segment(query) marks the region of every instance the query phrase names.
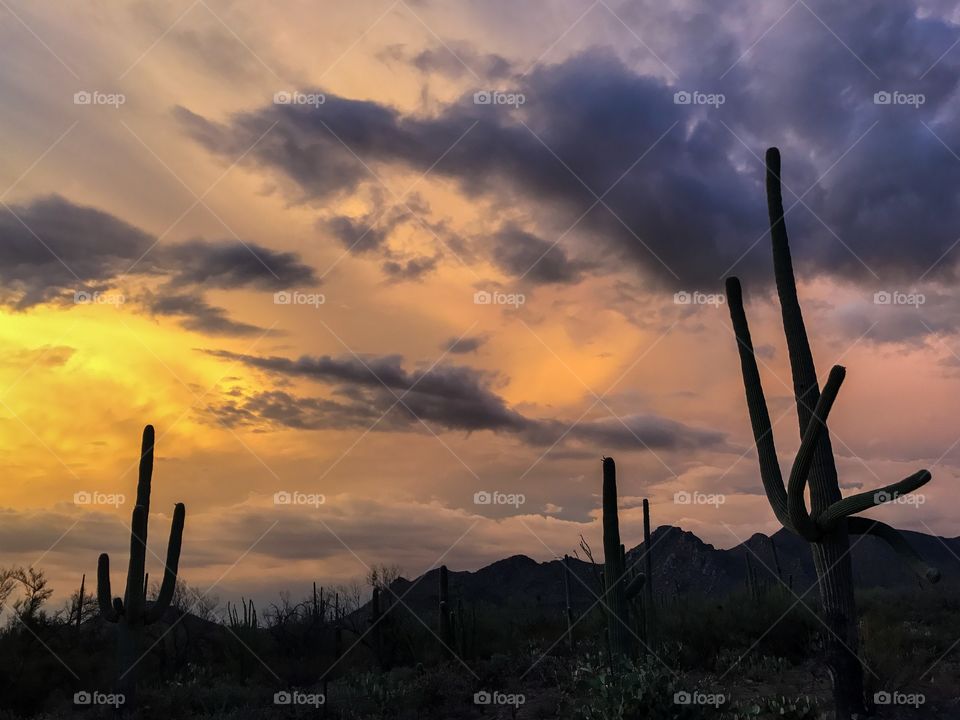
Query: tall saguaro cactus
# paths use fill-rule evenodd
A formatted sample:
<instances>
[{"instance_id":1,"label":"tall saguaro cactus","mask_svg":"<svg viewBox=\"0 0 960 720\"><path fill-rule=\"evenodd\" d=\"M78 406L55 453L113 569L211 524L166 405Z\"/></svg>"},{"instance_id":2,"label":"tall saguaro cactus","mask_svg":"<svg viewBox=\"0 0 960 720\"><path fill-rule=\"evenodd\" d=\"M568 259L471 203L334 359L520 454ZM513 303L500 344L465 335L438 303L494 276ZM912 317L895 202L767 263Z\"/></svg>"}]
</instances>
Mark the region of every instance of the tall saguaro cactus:
<instances>
[{"instance_id":1,"label":"tall saguaro cactus","mask_svg":"<svg viewBox=\"0 0 960 720\"><path fill-rule=\"evenodd\" d=\"M825 622L828 628L827 660L833 679L837 720L847 720L856 714L864 714L863 673L857 654L859 644L848 534L872 534L888 542L921 577L936 583L940 572L925 565L897 530L872 519L851 516L921 487L932 478L925 469L882 489L842 498L826 422L845 375L845 368L834 365L821 394L798 298L784 219L780 182L780 154L774 147L766 154L766 186L773 250L775 277L789 353L800 432L802 441L785 489L745 312L738 278L727 278L726 289L734 331L737 339L748 408L759 457L761 480L777 520L811 544ZM808 482L810 489L810 510L806 505L805 493Z\"/></svg>"},{"instance_id":2,"label":"tall saguaro cactus","mask_svg":"<svg viewBox=\"0 0 960 720\"><path fill-rule=\"evenodd\" d=\"M604 557L604 605L606 612L610 652L615 661L619 658L630 658L634 656L636 647L635 636L630 624L629 611L629 600L637 595L642 588L645 577L639 573L631 579L627 574L624 549L620 541L616 478L616 467L613 458L603 458L602 517Z\"/></svg>"},{"instance_id":3,"label":"tall saguaro cactus","mask_svg":"<svg viewBox=\"0 0 960 720\"><path fill-rule=\"evenodd\" d=\"M124 598L113 598L111 591L109 557L106 553L100 554L98 563L97 594L100 614L106 621L117 624L118 640L118 690L131 699L135 687L135 668L138 663L143 627L160 619L169 607L175 591L185 517L185 507L181 502L175 505L162 583L156 599L148 606L146 601L145 570L147 532L155 437L154 428L148 424L143 431L136 504L133 510L130 543L130 557Z\"/></svg>"}]
</instances>

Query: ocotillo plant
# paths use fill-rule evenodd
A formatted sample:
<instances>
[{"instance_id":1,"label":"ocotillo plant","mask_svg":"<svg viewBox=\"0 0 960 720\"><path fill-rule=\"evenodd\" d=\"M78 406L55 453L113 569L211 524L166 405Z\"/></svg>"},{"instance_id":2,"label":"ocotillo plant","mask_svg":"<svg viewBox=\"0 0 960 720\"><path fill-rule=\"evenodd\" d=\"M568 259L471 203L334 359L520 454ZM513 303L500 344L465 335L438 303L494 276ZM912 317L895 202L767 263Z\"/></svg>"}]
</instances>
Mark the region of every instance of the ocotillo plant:
<instances>
[{"instance_id":1,"label":"ocotillo plant","mask_svg":"<svg viewBox=\"0 0 960 720\"><path fill-rule=\"evenodd\" d=\"M129 564L124 598L113 598L111 591L109 557L105 552L98 557L97 594L101 617L106 621L117 624L118 646L118 690L131 700L135 686L135 669L139 656L143 627L160 619L169 607L175 593L185 516L185 507L181 502L175 505L162 583L156 599L148 606L146 601L145 582L145 568L147 532L155 437L154 428L148 424L143 431L136 504L132 513Z\"/></svg>"},{"instance_id":2,"label":"ocotillo plant","mask_svg":"<svg viewBox=\"0 0 960 720\"><path fill-rule=\"evenodd\" d=\"M602 514L604 557L604 606L606 610L608 637L611 656L614 660L633 657L636 645L635 636L631 628L629 614L629 599L639 593L645 579L641 573L631 579L627 576L623 548L620 541L616 478L616 467L613 458L603 458Z\"/></svg>"},{"instance_id":3,"label":"ocotillo plant","mask_svg":"<svg viewBox=\"0 0 960 720\"><path fill-rule=\"evenodd\" d=\"M837 719L848 720L852 715L864 713L863 674L857 655L858 639L848 534L872 534L888 542L921 576L934 583L939 579L939 572L925 565L897 530L880 522L852 515L919 488L932 478L924 469L901 481L876 491L861 493L844 499L841 494L826 421L846 372L843 367L834 366L821 394L798 298L784 219L780 182L780 154L774 147L766 155L766 187L773 248L775 278L787 342L802 442L785 489L745 312L740 283L734 276L726 280L727 297L738 346L748 408L759 458L761 481L775 515L782 524L811 543L824 618L828 628L827 660L833 680ZM806 507L805 488L810 483L810 510Z\"/></svg>"},{"instance_id":4,"label":"ocotillo plant","mask_svg":"<svg viewBox=\"0 0 960 720\"><path fill-rule=\"evenodd\" d=\"M258 626L258 618L253 600L247 601L241 597L242 613L242 617L237 605L231 605L228 601L227 606L228 623L230 628L235 631L257 630Z\"/></svg>"}]
</instances>

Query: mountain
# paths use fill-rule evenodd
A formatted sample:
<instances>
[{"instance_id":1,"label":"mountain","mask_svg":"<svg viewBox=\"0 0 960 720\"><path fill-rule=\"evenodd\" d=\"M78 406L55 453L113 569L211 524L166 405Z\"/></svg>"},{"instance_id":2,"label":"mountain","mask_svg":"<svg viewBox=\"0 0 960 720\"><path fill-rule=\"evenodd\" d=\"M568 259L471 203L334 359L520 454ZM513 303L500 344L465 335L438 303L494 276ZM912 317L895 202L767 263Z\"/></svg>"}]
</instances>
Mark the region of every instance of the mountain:
<instances>
[{"instance_id":1,"label":"mountain","mask_svg":"<svg viewBox=\"0 0 960 720\"><path fill-rule=\"evenodd\" d=\"M760 584L778 584L777 575L800 596L816 581L809 545L790 531L782 530L771 537L758 533L739 545L728 549L719 549L702 541L693 533L671 526L660 526L651 535L654 594L659 602L677 595L718 598L746 588L747 557ZM524 555L515 555L474 571L449 571L449 592L452 605L459 598L469 599L470 603L520 607L564 606L563 561L538 562ZM854 577L858 588L910 589L921 583L903 561L883 542L871 536L851 536ZM902 531L907 540L927 562L941 570L943 584L960 585L960 538L948 539L910 531ZM438 601L439 569L433 569L414 581L399 578L391 588L410 609L427 614L435 612ZM596 602L601 568L571 557L570 601L575 608L586 608ZM643 542L627 552L627 563L642 571L645 548Z\"/></svg>"}]
</instances>

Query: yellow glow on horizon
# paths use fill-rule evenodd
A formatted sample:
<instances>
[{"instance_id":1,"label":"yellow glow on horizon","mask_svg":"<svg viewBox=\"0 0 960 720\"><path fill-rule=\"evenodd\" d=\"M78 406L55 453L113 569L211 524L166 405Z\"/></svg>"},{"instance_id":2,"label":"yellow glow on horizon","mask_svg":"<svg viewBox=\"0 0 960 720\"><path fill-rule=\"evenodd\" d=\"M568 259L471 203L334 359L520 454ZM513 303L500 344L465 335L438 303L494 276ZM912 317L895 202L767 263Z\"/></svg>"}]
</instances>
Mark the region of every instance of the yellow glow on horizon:
<instances>
[{"instance_id":1,"label":"yellow glow on horizon","mask_svg":"<svg viewBox=\"0 0 960 720\"><path fill-rule=\"evenodd\" d=\"M203 396L230 372L222 362L192 350L202 342L169 322L155 322L120 307L93 305L72 308L40 307L26 313L0 312L0 447L4 447L7 482L0 486L0 505L39 506L68 500L75 488L95 488L106 492L127 487L125 476L136 459L138 433L148 421L158 427L158 454L183 454L214 447L216 430L197 420L196 411L217 397L213 393Z\"/></svg>"}]
</instances>

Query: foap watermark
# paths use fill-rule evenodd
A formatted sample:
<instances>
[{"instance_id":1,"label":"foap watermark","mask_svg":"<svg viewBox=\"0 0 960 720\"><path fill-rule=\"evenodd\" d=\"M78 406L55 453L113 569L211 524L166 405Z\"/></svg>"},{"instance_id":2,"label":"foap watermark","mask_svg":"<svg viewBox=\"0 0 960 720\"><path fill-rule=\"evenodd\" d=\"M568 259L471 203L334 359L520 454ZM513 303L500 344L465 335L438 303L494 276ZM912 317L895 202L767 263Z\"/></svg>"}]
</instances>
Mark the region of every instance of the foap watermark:
<instances>
[{"instance_id":1,"label":"foap watermark","mask_svg":"<svg viewBox=\"0 0 960 720\"><path fill-rule=\"evenodd\" d=\"M320 93L306 93L298 91L284 91L274 92L273 101L275 105L306 105L316 108L325 103L326 99L324 94Z\"/></svg>"},{"instance_id":2,"label":"foap watermark","mask_svg":"<svg viewBox=\"0 0 960 720\"><path fill-rule=\"evenodd\" d=\"M274 293L273 300L274 304L281 305L303 305L318 308L326 302L325 295L318 293L308 293L296 291L279 291Z\"/></svg>"},{"instance_id":3,"label":"foap watermark","mask_svg":"<svg viewBox=\"0 0 960 720\"><path fill-rule=\"evenodd\" d=\"M118 293L104 293L97 291L78 290L74 292L74 303L80 305L123 305L126 301L125 295Z\"/></svg>"},{"instance_id":4,"label":"foap watermark","mask_svg":"<svg viewBox=\"0 0 960 720\"><path fill-rule=\"evenodd\" d=\"M873 101L875 105L904 105L918 108L925 103L925 95L921 93L908 93L897 90L888 91L884 90L875 93L873 97Z\"/></svg>"},{"instance_id":5,"label":"foap watermark","mask_svg":"<svg viewBox=\"0 0 960 720\"><path fill-rule=\"evenodd\" d=\"M475 105L487 105L508 106L516 108L526 103L526 98L523 93L488 90L483 90L473 93L473 101Z\"/></svg>"},{"instance_id":6,"label":"foap watermark","mask_svg":"<svg viewBox=\"0 0 960 720\"><path fill-rule=\"evenodd\" d=\"M678 691L674 693L674 704L679 705L687 705L708 706L716 708L723 704L727 701L727 697L722 693L708 693L697 691Z\"/></svg>"},{"instance_id":7,"label":"foap watermark","mask_svg":"<svg viewBox=\"0 0 960 720\"><path fill-rule=\"evenodd\" d=\"M73 501L75 505L99 505L118 507L125 504L125 495L117 493L106 493L95 491L79 491L73 494Z\"/></svg>"},{"instance_id":8,"label":"foap watermark","mask_svg":"<svg viewBox=\"0 0 960 720\"><path fill-rule=\"evenodd\" d=\"M105 693L98 691L79 691L74 694L73 699L74 705L83 706L108 706L118 708L125 703L125 696L121 693Z\"/></svg>"},{"instance_id":9,"label":"foap watermark","mask_svg":"<svg viewBox=\"0 0 960 720\"><path fill-rule=\"evenodd\" d=\"M475 705L491 705L510 706L517 708L525 703L525 695L517 693L506 693L498 691L489 691L484 690L474 693L473 695Z\"/></svg>"},{"instance_id":10,"label":"foap watermark","mask_svg":"<svg viewBox=\"0 0 960 720\"><path fill-rule=\"evenodd\" d=\"M679 291L674 294L674 304L681 305L711 305L715 307L725 304L726 300L725 296L721 293L705 293L698 291Z\"/></svg>"},{"instance_id":11,"label":"foap watermark","mask_svg":"<svg viewBox=\"0 0 960 720\"><path fill-rule=\"evenodd\" d=\"M882 491L879 491L874 494L874 502L877 504L911 505L917 507L925 504L926 500L925 495L916 493L902 493Z\"/></svg>"},{"instance_id":12,"label":"foap watermark","mask_svg":"<svg viewBox=\"0 0 960 720\"><path fill-rule=\"evenodd\" d=\"M904 292L895 290L891 291L882 290L875 292L873 298L874 304L879 305L911 306L918 307L925 304L926 299L924 294L913 292Z\"/></svg>"},{"instance_id":13,"label":"foap watermark","mask_svg":"<svg viewBox=\"0 0 960 720\"><path fill-rule=\"evenodd\" d=\"M525 504L526 500L525 495L520 493L506 493L498 491L490 491L482 490L475 493L473 498L476 505L508 505L518 509L520 505Z\"/></svg>"},{"instance_id":14,"label":"foap watermark","mask_svg":"<svg viewBox=\"0 0 960 720\"><path fill-rule=\"evenodd\" d=\"M321 693L306 693L294 690L295 691L280 691L275 693L273 697L274 705L299 706L310 706L317 708L325 704L325 696Z\"/></svg>"},{"instance_id":15,"label":"foap watermark","mask_svg":"<svg viewBox=\"0 0 960 720\"><path fill-rule=\"evenodd\" d=\"M701 105L712 106L717 108L725 103L725 95L721 93L706 93L695 90L693 91L681 90L674 93L673 104L680 105Z\"/></svg>"},{"instance_id":16,"label":"foap watermark","mask_svg":"<svg viewBox=\"0 0 960 720\"><path fill-rule=\"evenodd\" d=\"M697 491L692 492L686 491L679 491L674 494L674 503L680 505L711 505L716 508L725 503L725 495L721 494L717 494L705 493Z\"/></svg>"},{"instance_id":17,"label":"foap watermark","mask_svg":"<svg viewBox=\"0 0 960 720\"><path fill-rule=\"evenodd\" d=\"M474 293L473 298L474 303L478 305L506 305L518 308L525 303L525 295L521 293L507 293L499 291L492 292L484 290L479 290Z\"/></svg>"},{"instance_id":18,"label":"foap watermark","mask_svg":"<svg viewBox=\"0 0 960 720\"><path fill-rule=\"evenodd\" d=\"M96 90L90 91L82 90L74 93L72 102L76 105L82 105L111 106L117 109L126 102L126 98L124 94L120 93L107 93Z\"/></svg>"},{"instance_id":19,"label":"foap watermark","mask_svg":"<svg viewBox=\"0 0 960 720\"><path fill-rule=\"evenodd\" d=\"M325 495L317 493L307 493L296 491L279 491L274 494L273 499L275 505L304 505L316 507L325 504Z\"/></svg>"},{"instance_id":20,"label":"foap watermark","mask_svg":"<svg viewBox=\"0 0 960 720\"><path fill-rule=\"evenodd\" d=\"M874 703L877 705L883 705L910 706L916 709L925 703L925 695L922 693L905 693L898 691L880 691L874 694Z\"/></svg>"}]
</instances>

